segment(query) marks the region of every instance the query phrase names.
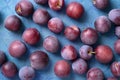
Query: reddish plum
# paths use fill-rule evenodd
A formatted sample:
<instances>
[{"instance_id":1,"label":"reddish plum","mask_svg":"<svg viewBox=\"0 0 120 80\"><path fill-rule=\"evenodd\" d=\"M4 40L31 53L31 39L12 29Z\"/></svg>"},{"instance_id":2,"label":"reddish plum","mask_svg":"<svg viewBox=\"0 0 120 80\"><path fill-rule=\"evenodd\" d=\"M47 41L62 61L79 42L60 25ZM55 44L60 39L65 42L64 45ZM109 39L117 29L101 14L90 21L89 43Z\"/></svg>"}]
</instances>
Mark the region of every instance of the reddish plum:
<instances>
[{"instance_id":1,"label":"reddish plum","mask_svg":"<svg viewBox=\"0 0 120 80\"><path fill-rule=\"evenodd\" d=\"M31 45L33 45L37 44L40 40L40 35L39 31L35 28L29 28L25 30L22 36L23 40L27 43Z\"/></svg>"},{"instance_id":2,"label":"reddish plum","mask_svg":"<svg viewBox=\"0 0 120 80\"><path fill-rule=\"evenodd\" d=\"M64 60L60 60L56 62L54 66L54 72L56 76L61 77L66 77L70 74L71 68L69 63Z\"/></svg>"},{"instance_id":3,"label":"reddish plum","mask_svg":"<svg viewBox=\"0 0 120 80\"><path fill-rule=\"evenodd\" d=\"M81 46L81 48L79 50L80 57L85 60L88 60L92 58L93 54L94 54L93 49L91 46L87 45L85 45Z\"/></svg>"},{"instance_id":4,"label":"reddish plum","mask_svg":"<svg viewBox=\"0 0 120 80\"><path fill-rule=\"evenodd\" d=\"M48 55L44 52L42 51L37 51L33 52L30 56L30 59L31 67L37 70L43 69L44 68L48 65L49 59Z\"/></svg>"},{"instance_id":5,"label":"reddish plum","mask_svg":"<svg viewBox=\"0 0 120 80\"><path fill-rule=\"evenodd\" d=\"M109 19L105 16L101 16L99 17L95 20L94 25L97 31L101 33L105 33L109 31L111 27L111 23Z\"/></svg>"},{"instance_id":6,"label":"reddish plum","mask_svg":"<svg viewBox=\"0 0 120 80\"><path fill-rule=\"evenodd\" d=\"M43 43L43 47L49 52L54 53L58 51L59 47L59 43L58 39L54 36L49 36L47 37L46 37Z\"/></svg>"},{"instance_id":7,"label":"reddish plum","mask_svg":"<svg viewBox=\"0 0 120 80\"><path fill-rule=\"evenodd\" d=\"M16 40L12 42L9 46L9 52L11 56L18 58L24 55L25 54L27 49L26 48L25 44L22 42L18 40Z\"/></svg>"},{"instance_id":8,"label":"reddish plum","mask_svg":"<svg viewBox=\"0 0 120 80\"><path fill-rule=\"evenodd\" d=\"M113 9L109 12L108 16L109 18L114 24L119 25L120 25L120 9Z\"/></svg>"},{"instance_id":9,"label":"reddish plum","mask_svg":"<svg viewBox=\"0 0 120 80\"><path fill-rule=\"evenodd\" d=\"M71 45L67 45L63 47L61 51L61 55L64 59L69 60L73 60L77 58L77 52L75 48L73 48L75 47Z\"/></svg>"},{"instance_id":10,"label":"reddish plum","mask_svg":"<svg viewBox=\"0 0 120 80\"><path fill-rule=\"evenodd\" d=\"M73 25L74 26L67 27L65 28L64 33L65 37L70 40L72 41L77 39L78 38L80 34L80 30L77 26Z\"/></svg>"},{"instance_id":11,"label":"reddish plum","mask_svg":"<svg viewBox=\"0 0 120 80\"><path fill-rule=\"evenodd\" d=\"M48 0L49 7L52 9L58 11L56 10L61 10L64 5L64 0Z\"/></svg>"},{"instance_id":12,"label":"reddish plum","mask_svg":"<svg viewBox=\"0 0 120 80\"><path fill-rule=\"evenodd\" d=\"M107 80L118 80L118 79L114 77L111 77L107 78Z\"/></svg>"},{"instance_id":13,"label":"reddish plum","mask_svg":"<svg viewBox=\"0 0 120 80\"><path fill-rule=\"evenodd\" d=\"M50 18L50 16L47 10L39 8L39 9L36 10L33 15L33 21L38 24L40 25L44 25L47 24Z\"/></svg>"},{"instance_id":14,"label":"reddish plum","mask_svg":"<svg viewBox=\"0 0 120 80\"><path fill-rule=\"evenodd\" d=\"M59 33L62 32L62 31L64 27L64 23L63 25L62 19L61 21L60 19L56 17L51 19L48 21L48 26L49 30L55 33Z\"/></svg>"},{"instance_id":15,"label":"reddish plum","mask_svg":"<svg viewBox=\"0 0 120 80\"><path fill-rule=\"evenodd\" d=\"M17 69L16 65L12 62L7 62L2 65L2 69L0 70L2 70L2 74L7 77L14 77L17 73Z\"/></svg>"},{"instance_id":16,"label":"reddish plum","mask_svg":"<svg viewBox=\"0 0 120 80\"><path fill-rule=\"evenodd\" d=\"M5 28L11 31L18 31L20 29L21 25L21 20L15 15L10 15L12 16L9 16L5 19L4 24L5 24Z\"/></svg>"},{"instance_id":17,"label":"reddish plum","mask_svg":"<svg viewBox=\"0 0 120 80\"><path fill-rule=\"evenodd\" d=\"M117 77L120 77L120 62L114 61L116 62L113 62L110 68L113 75Z\"/></svg>"},{"instance_id":18,"label":"reddish plum","mask_svg":"<svg viewBox=\"0 0 120 80\"><path fill-rule=\"evenodd\" d=\"M26 16L30 16L33 12L34 11L33 6L31 2L27 0L22 0L16 4L15 9L15 10L18 15L26 17Z\"/></svg>"},{"instance_id":19,"label":"reddish plum","mask_svg":"<svg viewBox=\"0 0 120 80\"><path fill-rule=\"evenodd\" d=\"M82 31L80 36L81 40L84 44L91 45L95 44L97 42L98 38L98 34L96 30L89 27L87 28L86 29Z\"/></svg>"},{"instance_id":20,"label":"reddish plum","mask_svg":"<svg viewBox=\"0 0 120 80\"><path fill-rule=\"evenodd\" d=\"M97 68L91 68L87 73L87 80L104 80L104 75L101 69Z\"/></svg>"},{"instance_id":21,"label":"reddish plum","mask_svg":"<svg viewBox=\"0 0 120 80\"><path fill-rule=\"evenodd\" d=\"M112 61L113 57L113 53L111 48L109 46L105 45L101 45L97 46L97 48L95 50L95 55L96 53L95 58L101 63L102 63L106 64Z\"/></svg>"},{"instance_id":22,"label":"reddish plum","mask_svg":"<svg viewBox=\"0 0 120 80\"><path fill-rule=\"evenodd\" d=\"M84 9L82 5L80 3L76 2L72 2L67 6L66 13L69 17L76 19L80 19L78 18L82 17L83 13L84 13Z\"/></svg>"},{"instance_id":23,"label":"reddish plum","mask_svg":"<svg viewBox=\"0 0 120 80\"><path fill-rule=\"evenodd\" d=\"M75 60L72 64L72 68L74 72L78 74L82 74L86 73L86 72L88 68L86 61L85 61L82 59L79 59Z\"/></svg>"}]
</instances>

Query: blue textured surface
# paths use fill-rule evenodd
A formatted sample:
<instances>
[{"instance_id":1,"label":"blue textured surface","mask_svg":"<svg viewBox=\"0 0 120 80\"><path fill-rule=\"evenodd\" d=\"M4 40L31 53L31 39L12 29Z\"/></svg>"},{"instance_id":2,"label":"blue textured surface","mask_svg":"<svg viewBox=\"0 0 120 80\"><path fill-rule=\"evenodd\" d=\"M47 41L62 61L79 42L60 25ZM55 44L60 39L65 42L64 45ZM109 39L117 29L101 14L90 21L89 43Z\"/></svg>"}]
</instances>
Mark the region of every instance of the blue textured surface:
<instances>
[{"instance_id":1,"label":"blue textured surface","mask_svg":"<svg viewBox=\"0 0 120 80\"><path fill-rule=\"evenodd\" d=\"M17 15L14 9L17 2L21 0L0 0L0 50L4 51L5 52L7 56L9 61L11 61L15 63L19 69L23 66L28 65L30 65L29 58L29 54L34 51L37 50L41 50L45 51L42 46L43 39L49 35L56 35L59 40L62 48L65 45L70 44L74 45L77 50L79 50L80 46L83 45L80 40L78 40L74 42L72 42L68 40L63 36L63 32L60 34L55 34L49 31L46 25L45 27L41 26L40 26L34 23L31 18L26 18L18 16L21 18L23 25L23 27L25 28L20 31L15 33L16 32L7 31L9 30L5 29L4 24L3 24L6 17L13 14ZM58 17L64 21L65 26L73 25L77 25L82 30L89 26L94 28L94 22L97 17L101 15L106 15L107 17L107 14L111 9L116 8L120 8L120 0L110 0L110 4L108 8L105 10L99 10L95 8L92 4L91 0L65 0L65 5L69 4L70 2L75 1L79 2L84 5L85 11L85 12L82 18L78 20L75 20L68 17L65 12L65 6L64 9L58 12L51 10L48 6L44 6L38 5L32 0L29 0L33 3L34 7L35 10L39 8L43 8L47 9L51 16L54 17ZM18 59L16 59L10 56L8 51L8 47L10 43L14 40L22 40L21 37L22 34L24 29L30 27L34 27L38 29L39 30L41 34L42 40L38 45L39 46L31 46L27 45L28 49L27 55L22 58ZM36 76L34 80L86 80L86 75L78 75L72 72L71 73L69 77L62 79L56 77L53 71L53 66L55 62L62 59L60 55L60 51L59 50L57 54L54 54L47 52L50 58L50 63L48 67L43 70L37 71L36 72ZM113 45L115 41L116 40L117 40L116 36L114 34L114 26L112 26L112 29L108 33L100 35L98 43L96 45L100 44L104 44L108 45L113 49ZM89 68L93 67L97 67L101 69L104 73L105 77L113 76L112 75L110 71L110 64L101 64L93 58L88 62L89 64ZM18 76L15 77L11 79L9 79L3 76L0 70L0 80L19 80ZM115 60L120 60L120 56L115 53L114 50L113 51Z\"/></svg>"}]
</instances>

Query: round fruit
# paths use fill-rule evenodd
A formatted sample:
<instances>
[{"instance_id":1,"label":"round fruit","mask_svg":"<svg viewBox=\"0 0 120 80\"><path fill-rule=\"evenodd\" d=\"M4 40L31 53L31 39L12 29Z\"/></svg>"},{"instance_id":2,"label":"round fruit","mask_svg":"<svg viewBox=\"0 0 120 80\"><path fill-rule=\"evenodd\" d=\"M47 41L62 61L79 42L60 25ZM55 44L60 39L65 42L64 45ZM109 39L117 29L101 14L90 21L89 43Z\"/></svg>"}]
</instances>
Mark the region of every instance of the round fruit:
<instances>
[{"instance_id":1,"label":"round fruit","mask_svg":"<svg viewBox=\"0 0 120 80\"><path fill-rule=\"evenodd\" d=\"M81 46L81 48L79 50L80 57L85 60L87 60L91 59L93 55L95 52L93 52L93 48L91 46L87 45L85 45Z\"/></svg>"},{"instance_id":2,"label":"round fruit","mask_svg":"<svg viewBox=\"0 0 120 80\"><path fill-rule=\"evenodd\" d=\"M36 51L32 53L30 57L30 59L31 67L37 70L45 68L48 64L49 60L49 58L47 54L45 52L41 51Z\"/></svg>"},{"instance_id":3,"label":"round fruit","mask_svg":"<svg viewBox=\"0 0 120 80\"><path fill-rule=\"evenodd\" d=\"M71 68L69 63L64 60L59 60L61 61L56 62L54 66L54 72L56 76L61 77L66 77L70 74Z\"/></svg>"},{"instance_id":4,"label":"round fruit","mask_svg":"<svg viewBox=\"0 0 120 80\"><path fill-rule=\"evenodd\" d=\"M113 54L112 50L109 46L105 45L99 45L95 50L96 56L95 54L95 58L101 63L105 63L104 64L111 62L113 58Z\"/></svg>"},{"instance_id":5,"label":"round fruit","mask_svg":"<svg viewBox=\"0 0 120 80\"><path fill-rule=\"evenodd\" d=\"M118 79L114 77L111 77L107 78L107 80L118 80Z\"/></svg>"},{"instance_id":6,"label":"round fruit","mask_svg":"<svg viewBox=\"0 0 120 80\"><path fill-rule=\"evenodd\" d=\"M115 29L115 34L119 39L120 37L120 26L117 26Z\"/></svg>"},{"instance_id":7,"label":"round fruit","mask_svg":"<svg viewBox=\"0 0 120 80\"><path fill-rule=\"evenodd\" d=\"M94 25L97 31L101 33L105 33L109 31L111 27L111 23L109 19L105 16L102 16L98 17L95 21Z\"/></svg>"},{"instance_id":8,"label":"round fruit","mask_svg":"<svg viewBox=\"0 0 120 80\"><path fill-rule=\"evenodd\" d=\"M71 45L67 45L63 47L61 51L61 55L64 59L69 60L73 60L77 58L77 52L75 48L73 48L75 47Z\"/></svg>"},{"instance_id":9,"label":"round fruit","mask_svg":"<svg viewBox=\"0 0 120 80\"><path fill-rule=\"evenodd\" d=\"M84 9L82 5L80 3L76 2L72 2L67 6L66 13L69 17L76 19L79 19L83 14L84 13Z\"/></svg>"},{"instance_id":10,"label":"round fruit","mask_svg":"<svg viewBox=\"0 0 120 80\"><path fill-rule=\"evenodd\" d=\"M50 16L47 10L43 9L40 9L40 8L36 10L33 15L33 21L38 24L40 25L44 25L47 24L50 18Z\"/></svg>"},{"instance_id":11,"label":"round fruit","mask_svg":"<svg viewBox=\"0 0 120 80\"><path fill-rule=\"evenodd\" d=\"M4 52L2 51L0 51L0 66L4 63L6 62L6 56Z\"/></svg>"},{"instance_id":12,"label":"round fruit","mask_svg":"<svg viewBox=\"0 0 120 80\"><path fill-rule=\"evenodd\" d=\"M56 17L51 19L48 21L48 26L49 30L55 33L59 33L62 32L62 31L64 27L64 23L63 25L62 19L61 21L60 19Z\"/></svg>"},{"instance_id":13,"label":"round fruit","mask_svg":"<svg viewBox=\"0 0 120 80\"><path fill-rule=\"evenodd\" d=\"M21 16L26 16L24 17L29 16L33 13L33 10L34 12L33 6L31 2L27 0L22 0L16 4L15 9L16 13Z\"/></svg>"},{"instance_id":14,"label":"round fruit","mask_svg":"<svg viewBox=\"0 0 120 80\"><path fill-rule=\"evenodd\" d=\"M24 55L25 54L27 49L26 48L25 44L22 42L18 40L16 40L12 42L9 47L9 52L11 56L18 58Z\"/></svg>"},{"instance_id":15,"label":"round fruit","mask_svg":"<svg viewBox=\"0 0 120 80\"><path fill-rule=\"evenodd\" d=\"M93 4L96 8L100 9L104 9L108 6L109 0L93 0Z\"/></svg>"},{"instance_id":16,"label":"round fruit","mask_svg":"<svg viewBox=\"0 0 120 80\"><path fill-rule=\"evenodd\" d=\"M23 40L27 43L31 45L33 45L37 44L40 40L40 35L39 31L35 28L29 28L25 30L22 36Z\"/></svg>"},{"instance_id":17,"label":"round fruit","mask_svg":"<svg viewBox=\"0 0 120 80\"><path fill-rule=\"evenodd\" d=\"M72 64L72 68L75 73L82 74L86 73L86 72L88 68L86 61L85 61L82 59L79 59L75 60Z\"/></svg>"},{"instance_id":18,"label":"round fruit","mask_svg":"<svg viewBox=\"0 0 120 80\"><path fill-rule=\"evenodd\" d=\"M47 4L48 0L33 0L38 4Z\"/></svg>"},{"instance_id":19,"label":"round fruit","mask_svg":"<svg viewBox=\"0 0 120 80\"><path fill-rule=\"evenodd\" d=\"M59 43L58 39L54 36L48 36L48 38L47 36L43 42L43 47L49 52L54 53L58 51L59 47Z\"/></svg>"},{"instance_id":20,"label":"round fruit","mask_svg":"<svg viewBox=\"0 0 120 80\"><path fill-rule=\"evenodd\" d=\"M73 25L74 26L66 27L64 33L64 34L66 38L72 41L77 39L80 35L80 30L77 26Z\"/></svg>"},{"instance_id":21,"label":"round fruit","mask_svg":"<svg viewBox=\"0 0 120 80\"><path fill-rule=\"evenodd\" d=\"M120 39L118 39L114 44L114 49L119 55L120 53Z\"/></svg>"},{"instance_id":22,"label":"round fruit","mask_svg":"<svg viewBox=\"0 0 120 80\"><path fill-rule=\"evenodd\" d=\"M108 16L111 21L117 25L120 25L120 9L113 9L109 12Z\"/></svg>"},{"instance_id":23,"label":"round fruit","mask_svg":"<svg viewBox=\"0 0 120 80\"><path fill-rule=\"evenodd\" d=\"M83 31L82 31L80 36L81 40L84 44L91 45L95 44L96 43L98 39L98 35L97 31L91 28L87 28Z\"/></svg>"},{"instance_id":24,"label":"round fruit","mask_svg":"<svg viewBox=\"0 0 120 80\"><path fill-rule=\"evenodd\" d=\"M17 69L16 65L12 62L7 62L3 64L1 70L2 70L2 74L7 77L14 77L17 73Z\"/></svg>"},{"instance_id":25,"label":"round fruit","mask_svg":"<svg viewBox=\"0 0 120 80\"><path fill-rule=\"evenodd\" d=\"M96 68L91 68L87 73L87 80L104 80L104 75L102 71L100 70L102 69Z\"/></svg>"},{"instance_id":26,"label":"round fruit","mask_svg":"<svg viewBox=\"0 0 120 80\"><path fill-rule=\"evenodd\" d=\"M22 80L33 80L33 79L35 76L35 72L33 68L28 66L26 66L22 67L19 71L19 78Z\"/></svg>"},{"instance_id":27,"label":"round fruit","mask_svg":"<svg viewBox=\"0 0 120 80\"><path fill-rule=\"evenodd\" d=\"M64 0L48 0L49 7L52 9L58 11L56 10L61 10L64 5Z\"/></svg>"},{"instance_id":28,"label":"round fruit","mask_svg":"<svg viewBox=\"0 0 120 80\"><path fill-rule=\"evenodd\" d=\"M4 25L5 23L5 28L11 31L18 31L20 29L21 25L21 20L15 15L10 15L12 16L8 16L5 20Z\"/></svg>"}]
</instances>

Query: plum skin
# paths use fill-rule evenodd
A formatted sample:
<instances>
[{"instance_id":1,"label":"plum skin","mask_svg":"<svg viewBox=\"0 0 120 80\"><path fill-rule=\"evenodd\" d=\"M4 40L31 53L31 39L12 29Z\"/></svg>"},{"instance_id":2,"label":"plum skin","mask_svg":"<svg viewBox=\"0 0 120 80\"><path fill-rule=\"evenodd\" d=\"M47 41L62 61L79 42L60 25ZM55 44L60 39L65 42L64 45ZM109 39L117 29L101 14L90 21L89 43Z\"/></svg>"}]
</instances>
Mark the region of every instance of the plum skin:
<instances>
[{"instance_id":1,"label":"plum skin","mask_svg":"<svg viewBox=\"0 0 120 80\"><path fill-rule=\"evenodd\" d=\"M6 62L7 60L6 56L4 52L0 50L0 66Z\"/></svg>"},{"instance_id":2,"label":"plum skin","mask_svg":"<svg viewBox=\"0 0 120 80\"><path fill-rule=\"evenodd\" d=\"M114 45L114 49L117 54L120 54L120 39L119 39L115 41Z\"/></svg>"},{"instance_id":3,"label":"plum skin","mask_svg":"<svg viewBox=\"0 0 120 80\"><path fill-rule=\"evenodd\" d=\"M80 58L76 60L72 63L72 68L75 73L79 74L83 74L87 72L88 67L86 61Z\"/></svg>"},{"instance_id":4,"label":"plum skin","mask_svg":"<svg viewBox=\"0 0 120 80\"><path fill-rule=\"evenodd\" d=\"M25 17L30 16L33 12L34 10L33 5L30 1L26 0L22 0L16 4L15 9L16 13L21 16Z\"/></svg>"},{"instance_id":5,"label":"plum skin","mask_svg":"<svg viewBox=\"0 0 120 80\"><path fill-rule=\"evenodd\" d=\"M2 65L2 69L0 70L2 70L2 74L7 77L9 78L13 77L17 74L18 70L16 66L13 62L7 61L9 62L7 62Z\"/></svg>"},{"instance_id":6,"label":"plum skin","mask_svg":"<svg viewBox=\"0 0 120 80\"><path fill-rule=\"evenodd\" d=\"M80 35L80 30L77 26L73 25L69 27L67 27L65 28L64 33L65 37L69 40L73 41L77 39Z\"/></svg>"},{"instance_id":7,"label":"plum skin","mask_svg":"<svg viewBox=\"0 0 120 80\"><path fill-rule=\"evenodd\" d=\"M120 62L119 62L116 61L112 63L110 67L112 74L117 77L120 77Z\"/></svg>"},{"instance_id":8,"label":"plum skin","mask_svg":"<svg viewBox=\"0 0 120 80\"><path fill-rule=\"evenodd\" d=\"M54 66L54 72L56 76L61 77L61 78L66 77L70 74L71 68L69 63L64 60L60 60L56 62Z\"/></svg>"},{"instance_id":9,"label":"plum skin","mask_svg":"<svg viewBox=\"0 0 120 80\"><path fill-rule=\"evenodd\" d=\"M40 40L41 37L39 31L35 28L29 28L25 30L22 35L23 40L28 44L33 45L37 44Z\"/></svg>"},{"instance_id":10,"label":"plum skin","mask_svg":"<svg viewBox=\"0 0 120 80\"><path fill-rule=\"evenodd\" d=\"M26 66L22 67L19 71L19 78L22 80L33 80L33 79L35 76L35 71L32 67L28 66Z\"/></svg>"},{"instance_id":11,"label":"plum skin","mask_svg":"<svg viewBox=\"0 0 120 80\"><path fill-rule=\"evenodd\" d=\"M116 26L115 30L115 34L119 39L120 37L120 26Z\"/></svg>"},{"instance_id":12,"label":"plum skin","mask_svg":"<svg viewBox=\"0 0 120 80\"><path fill-rule=\"evenodd\" d=\"M87 73L87 80L104 80L104 75L102 71L101 70L101 69L94 67L95 68L91 68Z\"/></svg>"},{"instance_id":13,"label":"plum skin","mask_svg":"<svg viewBox=\"0 0 120 80\"><path fill-rule=\"evenodd\" d=\"M106 64L112 61L113 57L113 53L111 48L109 46L105 45L100 45L96 47L95 52L95 58L101 63Z\"/></svg>"},{"instance_id":14,"label":"plum skin","mask_svg":"<svg viewBox=\"0 0 120 80\"><path fill-rule=\"evenodd\" d=\"M61 55L64 59L69 60L73 60L77 58L77 52L75 48L73 47L75 46L70 45L65 45L62 49L61 51Z\"/></svg>"},{"instance_id":15,"label":"plum skin","mask_svg":"<svg viewBox=\"0 0 120 80\"><path fill-rule=\"evenodd\" d=\"M57 11L62 9L64 5L64 0L48 0L49 7L53 10Z\"/></svg>"},{"instance_id":16,"label":"plum skin","mask_svg":"<svg viewBox=\"0 0 120 80\"><path fill-rule=\"evenodd\" d=\"M76 2L70 2L72 3L68 4L66 11L66 14L70 17L76 19L80 19L78 18L82 17L83 13L84 13L84 9L82 5L80 3Z\"/></svg>"},{"instance_id":17,"label":"plum skin","mask_svg":"<svg viewBox=\"0 0 120 80\"><path fill-rule=\"evenodd\" d=\"M48 65L49 59L48 55L44 52L42 51L34 51L30 56L30 61L31 65L34 69L39 70L44 68Z\"/></svg>"},{"instance_id":18,"label":"plum skin","mask_svg":"<svg viewBox=\"0 0 120 80\"><path fill-rule=\"evenodd\" d=\"M47 4L48 0L33 0L38 4Z\"/></svg>"},{"instance_id":19,"label":"plum skin","mask_svg":"<svg viewBox=\"0 0 120 80\"><path fill-rule=\"evenodd\" d=\"M80 36L81 40L84 44L91 45L95 44L97 42L98 38L98 34L96 30L92 28L89 27L87 28L86 29L82 31Z\"/></svg>"},{"instance_id":20,"label":"plum skin","mask_svg":"<svg viewBox=\"0 0 120 80\"><path fill-rule=\"evenodd\" d=\"M9 52L11 56L18 58L22 56L26 53L27 49L24 43L18 40L16 40L12 42L9 46Z\"/></svg>"},{"instance_id":21,"label":"plum skin","mask_svg":"<svg viewBox=\"0 0 120 80\"><path fill-rule=\"evenodd\" d=\"M45 49L46 50L49 52L54 53L58 51L59 47L59 43L58 39L54 36L47 36L43 42L43 46Z\"/></svg>"},{"instance_id":22,"label":"plum skin","mask_svg":"<svg viewBox=\"0 0 120 80\"><path fill-rule=\"evenodd\" d=\"M12 16L9 16L5 19L4 24L5 24L5 28L11 31L18 31L21 27L21 23L22 23L20 19L18 19L20 18L15 15L10 15Z\"/></svg>"}]
</instances>

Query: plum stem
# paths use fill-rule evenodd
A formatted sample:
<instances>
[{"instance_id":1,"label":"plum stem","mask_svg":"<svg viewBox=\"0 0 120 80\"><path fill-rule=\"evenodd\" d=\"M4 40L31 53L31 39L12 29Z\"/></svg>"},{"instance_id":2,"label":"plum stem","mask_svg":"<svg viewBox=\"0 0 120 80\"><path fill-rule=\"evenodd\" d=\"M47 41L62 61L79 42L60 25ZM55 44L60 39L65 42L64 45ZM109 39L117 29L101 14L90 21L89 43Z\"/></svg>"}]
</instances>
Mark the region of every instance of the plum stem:
<instances>
[{"instance_id":1,"label":"plum stem","mask_svg":"<svg viewBox=\"0 0 120 80\"><path fill-rule=\"evenodd\" d=\"M90 51L89 50L88 54L96 54L96 52Z\"/></svg>"}]
</instances>

